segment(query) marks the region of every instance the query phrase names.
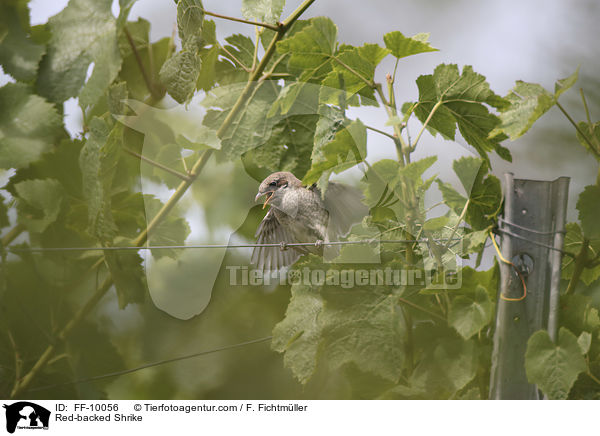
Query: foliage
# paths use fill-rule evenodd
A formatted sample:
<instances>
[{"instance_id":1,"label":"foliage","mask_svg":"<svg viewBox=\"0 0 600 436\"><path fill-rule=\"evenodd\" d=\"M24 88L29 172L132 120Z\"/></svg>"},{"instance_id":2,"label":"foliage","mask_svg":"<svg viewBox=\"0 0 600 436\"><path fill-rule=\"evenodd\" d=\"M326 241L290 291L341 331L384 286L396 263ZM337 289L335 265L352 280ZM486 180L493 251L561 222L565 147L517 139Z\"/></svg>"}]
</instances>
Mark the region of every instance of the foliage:
<instances>
[{"instance_id":1,"label":"foliage","mask_svg":"<svg viewBox=\"0 0 600 436\"><path fill-rule=\"evenodd\" d=\"M0 199L0 226L3 230L0 290L0 396L72 398L185 397L424 398L487 398L491 360L491 327L497 300L498 266L482 271L461 265L465 259L479 258L502 207L500 182L491 172L490 153L513 159L501 142L521 136L577 81L577 73L558 82L553 94L534 84L519 81L507 96L500 97L473 67L443 64L416 79L418 101L399 104L394 94L395 73L388 76L387 91L376 80L376 70L387 56L408 63L411 56L436 51L425 32L407 38L399 30L382 35L383 44L348 45L338 40L338 26L327 16L300 20L303 6L282 20L283 0L242 0L241 16L257 23L256 40L237 33L219 41L200 0L177 0L177 32L180 44L167 37L151 43L148 21L127 19L134 0L120 0L118 17L111 12L111 1L71 0L66 8L41 26L29 26L27 0L12 0L0 6L0 65L15 81L0 88L0 168L12 171ZM248 286L229 286L227 267L245 262L239 252L209 253L155 248L151 251L117 250L126 247L183 245L191 234L189 191L204 211L209 237L222 238L225 230L236 230L231 241L251 241L263 211L246 207L256 183L272 171L287 170L326 193L330 177L357 166L366 168L359 184L370 213L346 238L373 241L364 247L345 245L334 264L312 255L303 257L288 274L292 277L321 272L326 279L278 286L274 293ZM571 282L561 299L561 328L556 344L544 330L531 336L525 361L528 377L550 398L597 398L600 373L599 299L574 289L577 284L592 286L600 276L599 184L586 187L577 204L580 224L569 223L565 246L576 258L566 258L563 278ZM194 350L266 335L272 330L271 348L252 348L240 358L218 352L179 370L153 369L141 376L77 385L63 383L171 357L176 346ZM458 131L479 156L462 157L453 163L460 187L430 174L438 157L413 158L427 131L453 141ZM347 115L351 105L386 112L394 134L388 134L399 159L367 160L367 124ZM599 125L589 119L576 124L578 140L596 157L600 156ZM66 133L62 103L77 97L82 116L81 130L74 139ZM168 106L166 96L191 108L199 99L206 114L201 124ZM438 188L444 200L432 213L423 200ZM30 248L95 247L103 250L29 252ZM412 141L405 130L408 122L420 122L421 131ZM186 321L166 317L177 303L182 316ZM376 261L354 263L358 256L376 257Z\"/></svg>"}]
</instances>

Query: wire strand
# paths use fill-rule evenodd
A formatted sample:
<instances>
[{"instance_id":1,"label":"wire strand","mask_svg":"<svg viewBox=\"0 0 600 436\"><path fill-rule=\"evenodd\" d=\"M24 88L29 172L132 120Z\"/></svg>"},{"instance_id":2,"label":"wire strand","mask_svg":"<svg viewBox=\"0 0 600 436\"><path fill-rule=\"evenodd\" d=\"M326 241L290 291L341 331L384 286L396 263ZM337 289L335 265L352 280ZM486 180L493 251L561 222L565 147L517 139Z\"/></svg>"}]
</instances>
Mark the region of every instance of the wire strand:
<instances>
[{"instance_id":1,"label":"wire strand","mask_svg":"<svg viewBox=\"0 0 600 436\"><path fill-rule=\"evenodd\" d=\"M77 251L102 251L139 250L183 249L244 248L271 247L276 247L284 249L288 247L305 246L326 246L370 244L417 243L460 241L462 238L444 238L431 240L427 238L421 239L376 240L375 239L355 241L307 242L285 243L286 242L274 243L225 244L207 244L185 245L138 246L121 246L99 247L29 247L25 248L21 247L0 247L0 250L8 250L14 253L23 252L54 252Z\"/></svg>"},{"instance_id":2,"label":"wire strand","mask_svg":"<svg viewBox=\"0 0 600 436\"><path fill-rule=\"evenodd\" d=\"M71 381L57 384L42 386L27 390L27 392L34 392L51 389L53 388L85 383L128 374L141 370L166 364L202 356L219 352L243 347L249 345L262 343L272 339L272 336L265 337L240 343L221 347L215 349L198 352L192 354L150 363L133 368L81 379Z\"/></svg>"}]
</instances>

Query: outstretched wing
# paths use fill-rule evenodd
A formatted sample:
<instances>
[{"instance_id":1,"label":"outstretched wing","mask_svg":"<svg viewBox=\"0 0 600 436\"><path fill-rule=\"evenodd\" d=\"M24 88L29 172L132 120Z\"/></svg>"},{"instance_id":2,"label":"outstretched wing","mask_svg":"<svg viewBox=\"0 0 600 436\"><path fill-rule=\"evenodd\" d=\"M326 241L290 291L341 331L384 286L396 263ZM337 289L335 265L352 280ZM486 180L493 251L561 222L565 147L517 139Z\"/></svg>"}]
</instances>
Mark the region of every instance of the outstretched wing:
<instances>
[{"instance_id":1,"label":"outstretched wing","mask_svg":"<svg viewBox=\"0 0 600 436\"><path fill-rule=\"evenodd\" d=\"M299 258L299 253L291 248L283 251L278 247L255 247L251 257L251 263L255 265L258 270L278 270L295 262ZM280 244L281 242L290 243L295 242L291 235L280 223L271 208L268 212L260 224L256 233L257 240L257 244Z\"/></svg>"},{"instance_id":2,"label":"outstretched wing","mask_svg":"<svg viewBox=\"0 0 600 436\"><path fill-rule=\"evenodd\" d=\"M323 203L325 208L329 213L328 233L330 240L335 240L340 236L344 236L348 234L352 225L361 221L368 213L368 207L361 202L363 195L358 189L344 184L333 183L329 183Z\"/></svg>"}]
</instances>

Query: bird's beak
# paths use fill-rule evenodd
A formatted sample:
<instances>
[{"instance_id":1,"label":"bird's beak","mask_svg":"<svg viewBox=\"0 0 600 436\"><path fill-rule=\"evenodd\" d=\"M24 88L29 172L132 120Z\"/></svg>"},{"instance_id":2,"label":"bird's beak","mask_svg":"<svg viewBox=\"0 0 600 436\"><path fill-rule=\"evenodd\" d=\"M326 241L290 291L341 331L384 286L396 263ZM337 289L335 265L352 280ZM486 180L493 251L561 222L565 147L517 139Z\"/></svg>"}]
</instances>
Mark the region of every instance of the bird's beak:
<instances>
[{"instance_id":1,"label":"bird's beak","mask_svg":"<svg viewBox=\"0 0 600 436\"><path fill-rule=\"evenodd\" d=\"M259 191L256 196L254 201L258 201L259 198L265 195L267 195L267 197L263 205L263 209L266 207L269 201L272 197L274 193L273 191L269 191L263 192L262 193Z\"/></svg>"}]
</instances>

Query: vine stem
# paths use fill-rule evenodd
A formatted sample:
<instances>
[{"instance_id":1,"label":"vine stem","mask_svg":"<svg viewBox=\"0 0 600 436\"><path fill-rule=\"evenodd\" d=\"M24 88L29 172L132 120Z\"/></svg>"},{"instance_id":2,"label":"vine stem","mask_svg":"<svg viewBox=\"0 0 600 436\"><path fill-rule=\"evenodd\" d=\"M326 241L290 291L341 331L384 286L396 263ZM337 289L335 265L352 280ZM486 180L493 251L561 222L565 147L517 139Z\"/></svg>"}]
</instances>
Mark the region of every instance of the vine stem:
<instances>
[{"instance_id":1,"label":"vine stem","mask_svg":"<svg viewBox=\"0 0 600 436\"><path fill-rule=\"evenodd\" d=\"M135 58L147 88L151 95L155 98L159 98L158 92L156 90L153 82L149 75L144 66L140 55L131 34L126 26L124 26L124 32L128 42L132 49ZM151 51L149 49L149 54Z\"/></svg>"},{"instance_id":2,"label":"vine stem","mask_svg":"<svg viewBox=\"0 0 600 436\"><path fill-rule=\"evenodd\" d=\"M447 322L447 321L443 316L436 314L436 313L422 307L403 298L399 297L398 296L398 301L402 303L415 309L419 310L432 316L445 322Z\"/></svg>"},{"instance_id":3,"label":"vine stem","mask_svg":"<svg viewBox=\"0 0 600 436\"><path fill-rule=\"evenodd\" d=\"M189 176L185 174L173 169L166 166L160 163L150 159L136 152L125 147L123 147L123 151L151 165L161 169L183 180L189 180Z\"/></svg>"},{"instance_id":4,"label":"vine stem","mask_svg":"<svg viewBox=\"0 0 600 436\"><path fill-rule=\"evenodd\" d=\"M584 132L580 128L574 120L568 113L562 105L557 101L556 106L558 107L568 120L574 127L588 145L589 145L590 149L596 158L600 160L600 152Z\"/></svg>"},{"instance_id":5,"label":"vine stem","mask_svg":"<svg viewBox=\"0 0 600 436\"><path fill-rule=\"evenodd\" d=\"M302 14L315 0L305 0L302 4L277 28L278 32L272 40L256 69L252 72L244 89L233 107L217 132L217 136L222 136L242 109L246 100L251 94L258 80L275 52L277 42L282 39L285 33ZM147 226L134 241L135 245L140 246L145 243L149 234L171 211L196 179L212 154L212 149L204 151L191 170L188 180L182 181L171 197L163 206ZM69 334L94 308L113 284L112 276L108 276L101 285L67 324L57 333L57 341L64 341ZM52 343L45 350L25 376L18 382L12 391L10 397L15 398L25 391L37 375L51 359L56 349L56 343ZM101 260L96 265L102 265Z\"/></svg>"},{"instance_id":6,"label":"vine stem","mask_svg":"<svg viewBox=\"0 0 600 436\"><path fill-rule=\"evenodd\" d=\"M279 26L266 23L259 22L255 22L239 18L229 16L211 12L204 10L204 14L214 17L224 19L231 21L263 27L272 30L277 31L281 30Z\"/></svg>"},{"instance_id":7,"label":"vine stem","mask_svg":"<svg viewBox=\"0 0 600 436\"><path fill-rule=\"evenodd\" d=\"M437 110L443 103L443 101L439 100L434 106L430 112L428 116L417 136L413 144L413 148L416 147L416 146L430 121Z\"/></svg>"},{"instance_id":8,"label":"vine stem","mask_svg":"<svg viewBox=\"0 0 600 436\"><path fill-rule=\"evenodd\" d=\"M587 257L589 246L589 240L584 238L580 251L576 254L573 272L570 280L566 289L565 294L572 294L574 291L579 281L587 262Z\"/></svg>"},{"instance_id":9,"label":"vine stem","mask_svg":"<svg viewBox=\"0 0 600 436\"><path fill-rule=\"evenodd\" d=\"M2 246L3 247L7 246L22 233L25 229L24 225L23 225L19 223L14 227L3 237L1 242Z\"/></svg>"}]
</instances>

